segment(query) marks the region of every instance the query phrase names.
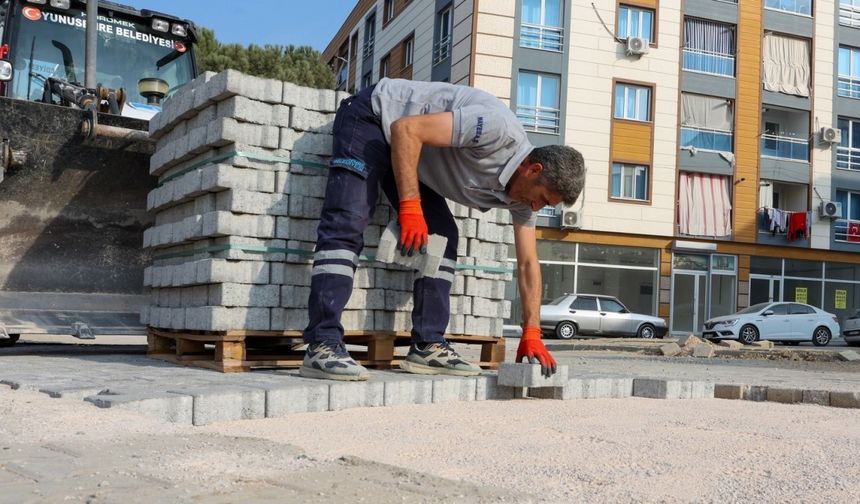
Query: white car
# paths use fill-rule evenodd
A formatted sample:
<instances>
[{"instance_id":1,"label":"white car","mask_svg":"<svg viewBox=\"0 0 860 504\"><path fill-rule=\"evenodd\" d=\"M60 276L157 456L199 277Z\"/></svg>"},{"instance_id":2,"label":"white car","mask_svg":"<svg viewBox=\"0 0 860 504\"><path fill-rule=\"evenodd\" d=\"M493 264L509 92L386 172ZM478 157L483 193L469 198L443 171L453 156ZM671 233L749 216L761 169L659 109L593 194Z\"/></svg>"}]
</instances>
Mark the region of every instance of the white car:
<instances>
[{"instance_id":1,"label":"white car","mask_svg":"<svg viewBox=\"0 0 860 504\"><path fill-rule=\"evenodd\" d=\"M860 346L860 310L856 310L850 317L846 318L842 332L843 337L849 346Z\"/></svg>"},{"instance_id":2,"label":"white car","mask_svg":"<svg viewBox=\"0 0 860 504\"><path fill-rule=\"evenodd\" d=\"M753 305L734 314L710 319L705 322L703 336L708 339L736 339L745 344L750 344L758 340L770 340L794 344L804 341L810 341L817 346L827 345L834 335L840 335L840 327L836 316L815 307L806 304L790 302L767 302Z\"/></svg>"}]
</instances>

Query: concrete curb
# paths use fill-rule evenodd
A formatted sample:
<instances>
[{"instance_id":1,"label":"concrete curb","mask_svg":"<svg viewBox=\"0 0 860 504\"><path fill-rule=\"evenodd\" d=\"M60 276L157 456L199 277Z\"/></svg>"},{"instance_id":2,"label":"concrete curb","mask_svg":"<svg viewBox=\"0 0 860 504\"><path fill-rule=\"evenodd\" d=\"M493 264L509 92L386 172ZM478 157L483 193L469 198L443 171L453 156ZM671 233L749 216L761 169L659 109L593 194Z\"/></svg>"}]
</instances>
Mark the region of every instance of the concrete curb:
<instances>
[{"instance_id":1,"label":"concrete curb","mask_svg":"<svg viewBox=\"0 0 860 504\"><path fill-rule=\"evenodd\" d=\"M829 362L851 362L852 358L841 355L846 352L844 348L829 350L793 348L783 347L769 348L747 347L740 349L734 349L713 345L713 357L754 360L795 360ZM678 347L677 351L666 353L665 346L668 351L670 346L677 343L671 339L664 340L642 341L636 343L618 344L614 342L608 343L577 342L567 345L547 343L547 349L551 351L611 351L635 353L647 355L672 357L681 353L682 348Z\"/></svg>"}]
</instances>

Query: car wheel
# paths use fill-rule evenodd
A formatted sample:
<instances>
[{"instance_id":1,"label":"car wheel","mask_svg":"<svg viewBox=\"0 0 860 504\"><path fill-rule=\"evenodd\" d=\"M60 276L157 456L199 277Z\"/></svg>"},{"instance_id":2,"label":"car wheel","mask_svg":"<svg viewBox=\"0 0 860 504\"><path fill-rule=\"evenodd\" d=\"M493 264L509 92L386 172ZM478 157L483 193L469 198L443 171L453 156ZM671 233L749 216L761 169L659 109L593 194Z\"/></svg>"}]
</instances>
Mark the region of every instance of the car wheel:
<instances>
[{"instance_id":1,"label":"car wheel","mask_svg":"<svg viewBox=\"0 0 860 504\"><path fill-rule=\"evenodd\" d=\"M739 341L744 344L749 345L753 343L758 340L759 336L758 329L754 325L750 324L746 324L740 329L739 336Z\"/></svg>"},{"instance_id":2,"label":"car wheel","mask_svg":"<svg viewBox=\"0 0 860 504\"><path fill-rule=\"evenodd\" d=\"M0 339L0 347L8 347L13 345L19 340L20 336L19 334L9 334L9 338L7 339Z\"/></svg>"},{"instance_id":3,"label":"car wheel","mask_svg":"<svg viewBox=\"0 0 860 504\"><path fill-rule=\"evenodd\" d=\"M656 334L654 326L647 324L643 324L639 329L637 335L639 338L646 339L654 339Z\"/></svg>"},{"instance_id":4,"label":"car wheel","mask_svg":"<svg viewBox=\"0 0 860 504\"><path fill-rule=\"evenodd\" d=\"M824 346L828 345L831 339L831 333L829 329L823 326L819 326L813 333L812 341L815 346Z\"/></svg>"},{"instance_id":5,"label":"car wheel","mask_svg":"<svg viewBox=\"0 0 860 504\"><path fill-rule=\"evenodd\" d=\"M559 339L567 340L571 339L576 336L577 332L576 326L573 322L569 321L563 321L557 325L555 332L556 337Z\"/></svg>"}]
</instances>

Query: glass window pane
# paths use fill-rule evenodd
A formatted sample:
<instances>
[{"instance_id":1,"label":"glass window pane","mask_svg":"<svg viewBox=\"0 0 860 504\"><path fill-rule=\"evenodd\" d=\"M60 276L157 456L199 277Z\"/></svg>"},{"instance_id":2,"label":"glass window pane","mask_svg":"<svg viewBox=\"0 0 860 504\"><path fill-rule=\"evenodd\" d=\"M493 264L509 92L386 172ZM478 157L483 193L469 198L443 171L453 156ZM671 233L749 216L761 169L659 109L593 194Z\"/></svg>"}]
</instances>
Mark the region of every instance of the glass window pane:
<instances>
[{"instance_id":1,"label":"glass window pane","mask_svg":"<svg viewBox=\"0 0 860 504\"><path fill-rule=\"evenodd\" d=\"M540 91L541 101L540 106L555 109L559 108L558 97L559 78L552 76L542 75L540 81Z\"/></svg>"},{"instance_id":2,"label":"glass window pane","mask_svg":"<svg viewBox=\"0 0 860 504\"><path fill-rule=\"evenodd\" d=\"M518 83L518 91L517 104L521 106L537 106L538 79L537 74L524 72L520 72Z\"/></svg>"},{"instance_id":3,"label":"glass window pane","mask_svg":"<svg viewBox=\"0 0 860 504\"><path fill-rule=\"evenodd\" d=\"M852 50L850 51L851 57L850 76L854 77L860 74L860 51Z\"/></svg>"},{"instance_id":4,"label":"glass window pane","mask_svg":"<svg viewBox=\"0 0 860 504\"><path fill-rule=\"evenodd\" d=\"M657 270L633 270L592 266L580 266L577 284L577 292L610 295L616 297L633 312L656 315L655 283L658 274Z\"/></svg>"},{"instance_id":5,"label":"glass window pane","mask_svg":"<svg viewBox=\"0 0 860 504\"><path fill-rule=\"evenodd\" d=\"M710 316L713 317L732 314L736 311L735 280L735 276L725 275L711 275L710 280L711 284L710 303Z\"/></svg>"},{"instance_id":6,"label":"glass window pane","mask_svg":"<svg viewBox=\"0 0 860 504\"><path fill-rule=\"evenodd\" d=\"M620 197L621 193L621 168L619 164L614 164L612 171L612 197Z\"/></svg>"},{"instance_id":7,"label":"glass window pane","mask_svg":"<svg viewBox=\"0 0 860 504\"><path fill-rule=\"evenodd\" d=\"M562 295L574 291L574 265L541 264L541 271L543 282L542 303L545 303Z\"/></svg>"},{"instance_id":8,"label":"glass window pane","mask_svg":"<svg viewBox=\"0 0 860 504\"><path fill-rule=\"evenodd\" d=\"M786 279L784 286L783 297L785 301L805 302L813 306L820 307L821 303L822 285L821 281L803 280L798 280ZM802 289L806 289L805 293L806 300L804 301Z\"/></svg>"},{"instance_id":9,"label":"glass window pane","mask_svg":"<svg viewBox=\"0 0 860 504\"><path fill-rule=\"evenodd\" d=\"M619 38L627 38L629 33L629 27L628 23L629 13L629 7L621 6L619 13L619 23L618 34Z\"/></svg>"},{"instance_id":10,"label":"glass window pane","mask_svg":"<svg viewBox=\"0 0 860 504\"><path fill-rule=\"evenodd\" d=\"M523 0L522 16L525 23L539 25L540 23L541 0Z\"/></svg>"},{"instance_id":11,"label":"glass window pane","mask_svg":"<svg viewBox=\"0 0 860 504\"><path fill-rule=\"evenodd\" d=\"M615 111L614 116L617 118L624 118L624 101L625 99L624 94L625 86L617 83L615 90Z\"/></svg>"},{"instance_id":12,"label":"glass window pane","mask_svg":"<svg viewBox=\"0 0 860 504\"><path fill-rule=\"evenodd\" d=\"M849 52L846 48L840 47L838 57L838 73L841 75L849 75L849 60L850 56Z\"/></svg>"},{"instance_id":13,"label":"glass window pane","mask_svg":"<svg viewBox=\"0 0 860 504\"><path fill-rule=\"evenodd\" d=\"M653 14L649 11L642 11L642 31L640 34L640 36L650 41L652 38Z\"/></svg>"},{"instance_id":14,"label":"glass window pane","mask_svg":"<svg viewBox=\"0 0 860 504\"><path fill-rule=\"evenodd\" d=\"M860 281L860 265L847 263L827 262L825 270L826 278L832 279Z\"/></svg>"},{"instance_id":15,"label":"glass window pane","mask_svg":"<svg viewBox=\"0 0 860 504\"><path fill-rule=\"evenodd\" d=\"M623 173L622 182L622 195L627 198L631 198L633 193L633 175L632 171L629 166L626 166Z\"/></svg>"},{"instance_id":16,"label":"glass window pane","mask_svg":"<svg viewBox=\"0 0 860 504\"><path fill-rule=\"evenodd\" d=\"M813 278L821 278L822 274L822 263L817 261L813 261L793 259L786 259L784 276L789 276Z\"/></svg>"},{"instance_id":17,"label":"glass window pane","mask_svg":"<svg viewBox=\"0 0 860 504\"><path fill-rule=\"evenodd\" d=\"M545 26L560 27L562 26L561 21L562 18L561 13L561 0L545 0L544 24Z\"/></svg>"},{"instance_id":18,"label":"glass window pane","mask_svg":"<svg viewBox=\"0 0 860 504\"><path fill-rule=\"evenodd\" d=\"M636 192L634 196L635 198L643 200L647 198L647 175L645 167L636 167Z\"/></svg>"},{"instance_id":19,"label":"glass window pane","mask_svg":"<svg viewBox=\"0 0 860 504\"><path fill-rule=\"evenodd\" d=\"M600 301L601 310L603 311L615 313L622 313L626 311L626 309L624 306L612 299L605 298L601 298Z\"/></svg>"},{"instance_id":20,"label":"glass window pane","mask_svg":"<svg viewBox=\"0 0 860 504\"><path fill-rule=\"evenodd\" d=\"M708 271L708 256L689 254L675 254L673 258L673 267L676 269L700 271Z\"/></svg>"},{"instance_id":21,"label":"glass window pane","mask_svg":"<svg viewBox=\"0 0 860 504\"><path fill-rule=\"evenodd\" d=\"M571 309L584 310L597 311L598 307L596 298L583 296L578 296L571 305Z\"/></svg>"},{"instance_id":22,"label":"glass window pane","mask_svg":"<svg viewBox=\"0 0 860 504\"><path fill-rule=\"evenodd\" d=\"M823 309L828 312L835 314L838 318L841 325L848 317L852 316L858 307L860 307L860 284L854 284L834 282L825 282L824 304ZM839 302L839 307L837 307L837 299Z\"/></svg>"},{"instance_id":23,"label":"glass window pane","mask_svg":"<svg viewBox=\"0 0 860 504\"><path fill-rule=\"evenodd\" d=\"M639 105L639 109L636 118L640 120L645 121L649 120L650 89L646 88L640 88L638 95Z\"/></svg>"},{"instance_id":24,"label":"glass window pane","mask_svg":"<svg viewBox=\"0 0 860 504\"><path fill-rule=\"evenodd\" d=\"M636 105L637 93L636 89L632 87L625 87L626 101L626 108L624 116L627 118L633 119L636 118Z\"/></svg>"},{"instance_id":25,"label":"glass window pane","mask_svg":"<svg viewBox=\"0 0 860 504\"><path fill-rule=\"evenodd\" d=\"M550 261L571 262L575 261L576 247L575 243L550 240L538 240L537 245L538 257L544 261Z\"/></svg>"},{"instance_id":26,"label":"glass window pane","mask_svg":"<svg viewBox=\"0 0 860 504\"><path fill-rule=\"evenodd\" d=\"M659 261L659 251L655 249L631 247L589 244L580 244L579 263L605 264L607 265L626 266L649 267L657 268Z\"/></svg>"},{"instance_id":27,"label":"glass window pane","mask_svg":"<svg viewBox=\"0 0 860 504\"><path fill-rule=\"evenodd\" d=\"M751 257L750 274L779 275L782 275L782 258L757 257Z\"/></svg>"},{"instance_id":28,"label":"glass window pane","mask_svg":"<svg viewBox=\"0 0 860 504\"><path fill-rule=\"evenodd\" d=\"M789 303L781 303L773 305L768 309L773 312L774 315L787 315L789 312Z\"/></svg>"}]
</instances>

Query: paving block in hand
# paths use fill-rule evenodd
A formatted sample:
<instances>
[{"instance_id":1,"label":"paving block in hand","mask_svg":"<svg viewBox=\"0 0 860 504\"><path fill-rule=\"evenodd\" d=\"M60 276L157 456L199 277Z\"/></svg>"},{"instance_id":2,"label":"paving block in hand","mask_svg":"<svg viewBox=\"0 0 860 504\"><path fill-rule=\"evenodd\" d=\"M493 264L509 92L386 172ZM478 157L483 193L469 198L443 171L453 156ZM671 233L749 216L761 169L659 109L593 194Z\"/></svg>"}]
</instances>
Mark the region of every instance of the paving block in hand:
<instances>
[{"instance_id":1,"label":"paving block in hand","mask_svg":"<svg viewBox=\"0 0 860 504\"><path fill-rule=\"evenodd\" d=\"M499 367L498 378L498 384L502 386L515 387L561 387L565 385L568 380L568 366L562 365L557 367L557 372L547 379L541 373L541 366L538 364L516 363L501 363Z\"/></svg>"},{"instance_id":2,"label":"paving block in hand","mask_svg":"<svg viewBox=\"0 0 860 504\"><path fill-rule=\"evenodd\" d=\"M402 255L399 249L400 225L393 221L385 229L380 237L376 260L382 262L399 264L419 271L425 276L434 276L442 262L445 249L447 245L447 238L439 235L429 235L429 241L426 254L414 253L411 257Z\"/></svg>"}]
</instances>

